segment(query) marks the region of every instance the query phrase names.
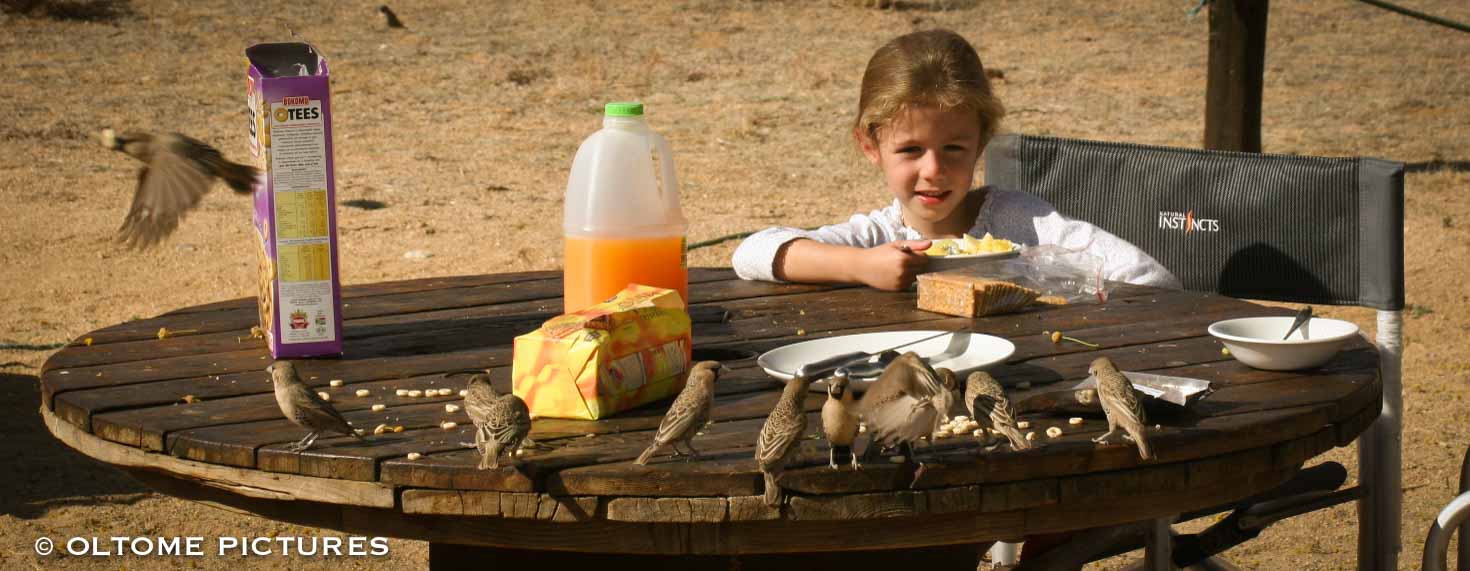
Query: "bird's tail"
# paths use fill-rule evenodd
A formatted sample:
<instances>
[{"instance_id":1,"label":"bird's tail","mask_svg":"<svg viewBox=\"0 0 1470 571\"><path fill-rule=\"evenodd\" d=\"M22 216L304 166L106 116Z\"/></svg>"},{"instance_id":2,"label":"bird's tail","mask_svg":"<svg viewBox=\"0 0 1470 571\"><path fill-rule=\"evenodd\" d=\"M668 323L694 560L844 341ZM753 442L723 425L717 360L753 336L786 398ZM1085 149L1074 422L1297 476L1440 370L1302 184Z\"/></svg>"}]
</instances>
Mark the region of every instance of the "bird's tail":
<instances>
[{"instance_id":1,"label":"bird's tail","mask_svg":"<svg viewBox=\"0 0 1470 571\"><path fill-rule=\"evenodd\" d=\"M1143 430L1141 428L1137 434L1132 435L1134 441L1137 446L1141 459L1146 460L1152 460L1154 455L1149 446L1146 439L1143 434Z\"/></svg>"},{"instance_id":2,"label":"bird's tail","mask_svg":"<svg viewBox=\"0 0 1470 571\"><path fill-rule=\"evenodd\" d=\"M499 464L499 458L502 448L498 441L492 440L486 442L485 449L477 469L497 469Z\"/></svg>"},{"instance_id":3,"label":"bird's tail","mask_svg":"<svg viewBox=\"0 0 1470 571\"><path fill-rule=\"evenodd\" d=\"M231 162L220 158L217 170L220 176L231 189L237 193L246 194L252 193L260 171L256 167L244 164Z\"/></svg>"},{"instance_id":4,"label":"bird's tail","mask_svg":"<svg viewBox=\"0 0 1470 571\"><path fill-rule=\"evenodd\" d=\"M1001 428L1002 433L1007 437L1011 444L1012 449L1017 450L1025 450L1031 448L1031 442L1026 439L1024 434L1021 433L1019 429L1014 426L1007 425Z\"/></svg>"},{"instance_id":5,"label":"bird's tail","mask_svg":"<svg viewBox=\"0 0 1470 571\"><path fill-rule=\"evenodd\" d=\"M769 472L763 472L764 484L764 503L769 506L776 507L780 505L782 500L782 491L776 481L776 474Z\"/></svg>"},{"instance_id":6,"label":"bird's tail","mask_svg":"<svg viewBox=\"0 0 1470 571\"><path fill-rule=\"evenodd\" d=\"M655 442L642 452L635 461L636 464L641 465L646 465L652 458L659 448L658 444Z\"/></svg>"}]
</instances>

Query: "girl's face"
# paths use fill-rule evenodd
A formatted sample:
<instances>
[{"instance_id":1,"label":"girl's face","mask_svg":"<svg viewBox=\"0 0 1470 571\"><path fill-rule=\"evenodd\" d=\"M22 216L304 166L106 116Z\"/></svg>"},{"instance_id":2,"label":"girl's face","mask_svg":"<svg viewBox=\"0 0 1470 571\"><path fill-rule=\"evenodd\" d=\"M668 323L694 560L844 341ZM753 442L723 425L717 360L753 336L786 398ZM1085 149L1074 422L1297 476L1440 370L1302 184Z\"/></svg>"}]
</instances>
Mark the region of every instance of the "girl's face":
<instances>
[{"instance_id":1,"label":"girl's face","mask_svg":"<svg viewBox=\"0 0 1470 571\"><path fill-rule=\"evenodd\" d=\"M980 153L979 128L974 112L962 110L941 111L933 107L917 107L899 114L893 121L877 130L876 141L864 134L858 135L864 154L883 171L887 188L900 203L907 224L927 236L938 234L958 234L968 230L972 223L962 205L972 182L975 165Z\"/></svg>"}]
</instances>

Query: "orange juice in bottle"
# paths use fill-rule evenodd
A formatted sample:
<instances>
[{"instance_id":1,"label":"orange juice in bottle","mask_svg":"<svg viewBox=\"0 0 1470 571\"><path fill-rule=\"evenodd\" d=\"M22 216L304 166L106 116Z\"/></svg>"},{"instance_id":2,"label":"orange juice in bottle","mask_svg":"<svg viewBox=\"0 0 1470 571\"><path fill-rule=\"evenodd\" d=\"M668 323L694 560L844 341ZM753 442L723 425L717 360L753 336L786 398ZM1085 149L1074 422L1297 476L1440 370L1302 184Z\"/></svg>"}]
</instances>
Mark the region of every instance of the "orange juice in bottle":
<instances>
[{"instance_id":1,"label":"orange juice in bottle","mask_svg":"<svg viewBox=\"0 0 1470 571\"><path fill-rule=\"evenodd\" d=\"M607 299L631 283L674 289L688 305L688 275L684 247L687 224L679 207L677 181L669 142L648 128L641 103L608 103L605 108L603 128L585 139L575 156L567 189L564 217L564 312L570 313Z\"/></svg>"}]
</instances>

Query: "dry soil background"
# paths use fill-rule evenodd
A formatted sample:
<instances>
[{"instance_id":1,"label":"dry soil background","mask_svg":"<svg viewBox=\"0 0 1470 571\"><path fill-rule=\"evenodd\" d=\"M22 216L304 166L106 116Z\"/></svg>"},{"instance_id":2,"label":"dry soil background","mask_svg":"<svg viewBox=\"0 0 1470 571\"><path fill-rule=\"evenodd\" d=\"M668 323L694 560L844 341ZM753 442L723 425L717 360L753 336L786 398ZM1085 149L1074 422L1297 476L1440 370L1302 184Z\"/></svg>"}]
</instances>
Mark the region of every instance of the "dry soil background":
<instances>
[{"instance_id":1,"label":"dry soil background","mask_svg":"<svg viewBox=\"0 0 1470 571\"><path fill-rule=\"evenodd\" d=\"M380 30L373 2L75 1L3 0L0 27L0 343L0 478L0 568L67 567L102 569L160 567L162 560L35 558L31 544L40 535L317 535L325 533L229 513L159 495L52 440L39 423L34 375L54 345L106 325L190 305L252 294L255 278L247 202L218 189L163 247L148 253L125 252L110 241L129 201L136 164L97 145L93 133L102 126L182 131L217 144L229 157L247 156L242 49L253 43L295 36L313 41L331 60L339 199L381 200L383 210L339 209L345 283L558 267L561 198L571 157L582 138L597 128L602 101L644 100L651 124L674 143L691 242L779 223L806 227L885 204L878 178L847 137L863 64L879 43L909 30L947 26L975 42L1010 110L1005 126L1010 131L1185 146L1201 142L1207 18L1186 16L1194 0L912 2L881 10L855 2L511 2L429 1L394 4L408 30ZM1349 0L1274 2L1270 16L1263 135L1267 152L1384 157L1407 162L1407 278L1404 568L1415 568L1427 523L1453 492L1461 454L1470 440L1465 269L1470 260L1470 37ZM1351 507L1287 521L1229 555L1248 569L1347 569L1355 552ZM423 568L425 544L395 540L386 560L294 560L292 567ZM1470 5L1461 0L1402 0L1404 5L1469 22ZM167 563L172 567L280 566L282 561L212 557ZM727 265L733 243L692 252L694 265ZM1328 310L1372 330L1371 311ZM1326 456L1353 466L1353 449L1339 449ZM427 259L404 258L411 249L430 253Z\"/></svg>"}]
</instances>

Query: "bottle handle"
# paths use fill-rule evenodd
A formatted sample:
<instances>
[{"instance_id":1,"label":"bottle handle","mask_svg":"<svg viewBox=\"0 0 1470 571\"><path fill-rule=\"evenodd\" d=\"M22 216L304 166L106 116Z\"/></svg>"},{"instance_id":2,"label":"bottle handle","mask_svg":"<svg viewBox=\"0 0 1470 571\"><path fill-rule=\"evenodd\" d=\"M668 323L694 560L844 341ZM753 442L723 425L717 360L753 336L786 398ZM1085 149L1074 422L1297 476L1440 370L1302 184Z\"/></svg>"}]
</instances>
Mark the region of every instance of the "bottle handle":
<instances>
[{"instance_id":1,"label":"bottle handle","mask_svg":"<svg viewBox=\"0 0 1470 571\"><path fill-rule=\"evenodd\" d=\"M661 171L659 188L668 210L674 212L678 212L678 186L672 154L670 145L666 139L657 133L648 132L655 148L658 152Z\"/></svg>"}]
</instances>

